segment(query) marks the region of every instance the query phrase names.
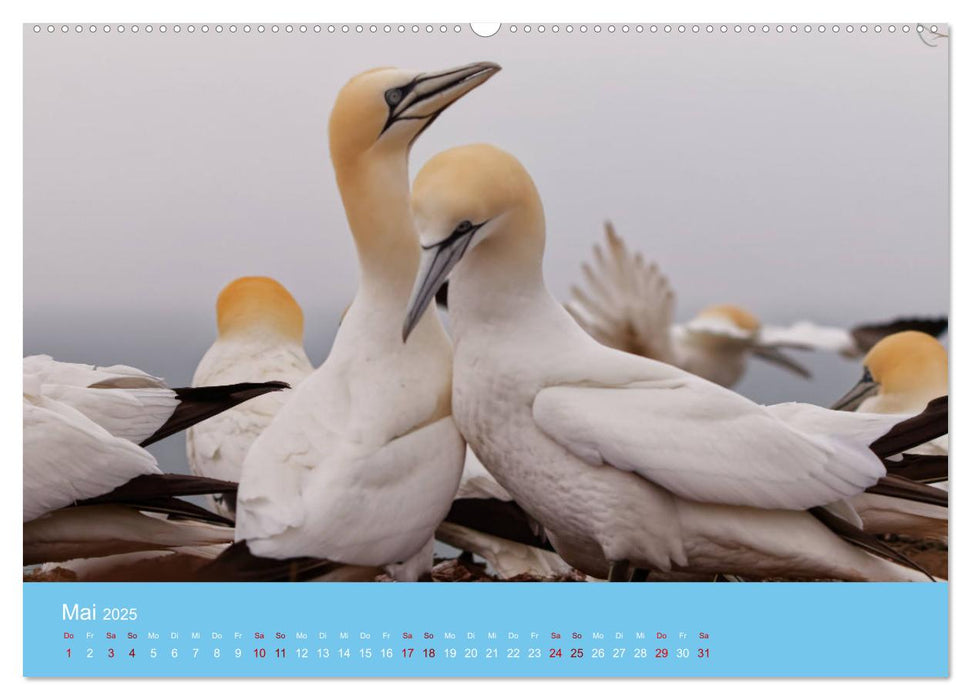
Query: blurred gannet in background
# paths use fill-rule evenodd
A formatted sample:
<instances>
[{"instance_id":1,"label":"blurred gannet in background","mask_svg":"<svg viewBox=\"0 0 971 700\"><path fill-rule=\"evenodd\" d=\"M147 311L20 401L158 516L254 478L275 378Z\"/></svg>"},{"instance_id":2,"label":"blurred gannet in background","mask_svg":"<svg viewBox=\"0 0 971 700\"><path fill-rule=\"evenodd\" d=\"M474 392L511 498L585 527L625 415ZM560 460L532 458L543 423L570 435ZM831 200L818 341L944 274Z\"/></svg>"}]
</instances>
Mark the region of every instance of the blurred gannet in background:
<instances>
[{"instance_id":1,"label":"blurred gannet in background","mask_svg":"<svg viewBox=\"0 0 971 700\"><path fill-rule=\"evenodd\" d=\"M243 466L237 503L236 545L215 563L210 575L220 577L220 563L230 568L244 548L257 557L276 560L307 556L347 564L385 567L393 578L412 581L431 569L434 531L447 513L457 488L466 449L451 416L451 345L437 317L429 314L415 330L415 344L401 342L400 323L421 254L410 211L408 157L412 143L447 107L495 74L500 67L492 63L476 63L434 74L387 68L372 70L353 78L340 92L330 118L330 152L347 218L359 254L360 287L342 322L326 362L302 382L250 450Z\"/></svg>"},{"instance_id":2,"label":"blurred gannet in background","mask_svg":"<svg viewBox=\"0 0 971 700\"><path fill-rule=\"evenodd\" d=\"M948 395L948 357L945 348L931 335L914 331L905 331L884 338L872 348L863 361L863 377L849 392L834 404L833 408L885 414L918 412L935 400ZM940 506L891 498L884 495L863 494L852 499L852 503L863 521L866 531L902 534L948 541L948 510ZM890 466L889 472L946 487L948 446L948 436L944 435L909 449L898 467Z\"/></svg>"},{"instance_id":3,"label":"blurred gannet in background","mask_svg":"<svg viewBox=\"0 0 971 700\"><path fill-rule=\"evenodd\" d=\"M222 290L217 301L217 323L219 336L202 358L193 377L193 386L251 381L282 380L294 388L314 370L303 347L303 314L297 302L283 285L268 277L243 277L233 281ZM186 438L188 461L193 474L238 482L244 459L253 442L268 425L288 397L288 393L275 392L248 402L190 429ZM222 495L212 496L217 511L230 516L235 512L234 494L224 504Z\"/></svg>"},{"instance_id":4,"label":"blurred gannet in background","mask_svg":"<svg viewBox=\"0 0 971 700\"><path fill-rule=\"evenodd\" d=\"M855 529L833 511L853 516L843 501L879 484L887 470L868 446L902 420L899 416L847 413L796 403L765 407L678 368L605 347L586 334L548 293L541 275L545 229L541 200L529 175L514 157L492 146L478 145L452 149L428 161L414 182L413 208L422 243L422 263L403 325L406 338L452 268L449 306L454 342L453 408L456 424L484 464L523 509L543 526L557 552L572 566L598 578L623 579L630 566L649 570L861 580L923 580L927 577L869 535L854 540L897 560L883 559L842 539Z\"/></svg>"},{"instance_id":5,"label":"blurred gannet in background","mask_svg":"<svg viewBox=\"0 0 971 700\"><path fill-rule=\"evenodd\" d=\"M605 248L595 245L593 264L585 263L581 266L587 288L572 287L567 309L587 332L604 345L674 365L726 387L731 387L743 377L750 355L762 359L804 377L811 376L804 367L781 351L786 348L837 352L849 358L860 357L882 337L901 330L914 329L940 335L947 327L947 319L899 319L888 323L859 326L849 330L818 325L805 321L787 327L765 326L750 312L731 304L710 306L684 325L673 324L675 294L668 280L654 263L647 264L640 253L632 253L608 222Z\"/></svg>"},{"instance_id":6,"label":"blurred gannet in background","mask_svg":"<svg viewBox=\"0 0 971 700\"><path fill-rule=\"evenodd\" d=\"M47 355L24 358L23 397L24 564L136 550L145 547L200 545L231 541L231 529L222 526L220 517L175 497L233 488L224 482L161 473L155 459L143 446L246 400L287 386L278 382L171 390L159 379L127 366L100 367L55 361ZM173 514L196 521L166 521L152 514Z\"/></svg>"}]
</instances>

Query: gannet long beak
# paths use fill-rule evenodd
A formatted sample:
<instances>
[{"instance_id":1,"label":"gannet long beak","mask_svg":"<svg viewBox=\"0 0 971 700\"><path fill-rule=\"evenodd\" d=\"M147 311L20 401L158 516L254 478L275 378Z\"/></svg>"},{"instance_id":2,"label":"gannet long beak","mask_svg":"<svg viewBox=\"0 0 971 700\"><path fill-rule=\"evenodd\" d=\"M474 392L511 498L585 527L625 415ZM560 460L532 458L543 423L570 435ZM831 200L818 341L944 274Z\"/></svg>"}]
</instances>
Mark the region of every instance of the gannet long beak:
<instances>
[{"instance_id":1,"label":"gannet long beak","mask_svg":"<svg viewBox=\"0 0 971 700\"><path fill-rule=\"evenodd\" d=\"M784 353L776 347L768 345L755 345L752 351L753 355L765 361L778 366L802 377L806 379L812 378L809 370L801 364Z\"/></svg>"},{"instance_id":2,"label":"gannet long beak","mask_svg":"<svg viewBox=\"0 0 971 700\"><path fill-rule=\"evenodd\" d=\"M398 120L409 120L428 119L430 123L449 106L466 94L486 81L502 68L497 64L490 62L478 62L434 73L427 73L418 75L411 84L398 93L402 96L390 112L382 133Z\"/></svg>"},{"instance_id":3,"label":"gannet long beak","mask_svg":"<svg viewBox=\"0 0 971 700\"><path fill-rule=\"evenodd\" d=\"M831 409L836 410L853 411L867 398L876 394L879 390L879 384L873 380L869 371L865 371L863 378L844 395L830 406Z\"/></svg>"},{"instance_id":4,"label":"gannet long beak","mask_svg":"<svg viewBox=\"0 0 971 700\"><path fill-rule=\"evenodd\" d=\"M483 226L485 222L477 225L469 225L468 228L459 227L450 235L438 243L422 247L421 262L407 310L403 328L402 338L405 342L437 292L447 280L448 275L465 253L476 231Z\"/></svg>"}]
</instances>

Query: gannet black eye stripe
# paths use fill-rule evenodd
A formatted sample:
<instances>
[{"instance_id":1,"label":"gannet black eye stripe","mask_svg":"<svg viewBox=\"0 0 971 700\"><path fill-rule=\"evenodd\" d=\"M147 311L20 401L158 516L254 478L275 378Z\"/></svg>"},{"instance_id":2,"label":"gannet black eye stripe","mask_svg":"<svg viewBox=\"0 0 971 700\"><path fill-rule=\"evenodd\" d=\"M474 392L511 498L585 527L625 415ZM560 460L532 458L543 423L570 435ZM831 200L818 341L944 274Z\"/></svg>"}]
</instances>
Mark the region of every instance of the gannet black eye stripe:
<instances>
[{"instance_id":1,"label":"gannet black eye stripe","mask_svg":"<svg viewBox=\"0 0 971 700\"><path fill-rule=\"evenodd\" d=\"M488 222L488 219L478 224L473 224L466 219L458 224L451 234L446 238L434 244L426 245L421 246L423 250L429 250L434 248L445 247L449 246L463 236L468 236L470 241L474 233ZM463 254L468 243L461 249Z\"/></svg>"}]
</instances>

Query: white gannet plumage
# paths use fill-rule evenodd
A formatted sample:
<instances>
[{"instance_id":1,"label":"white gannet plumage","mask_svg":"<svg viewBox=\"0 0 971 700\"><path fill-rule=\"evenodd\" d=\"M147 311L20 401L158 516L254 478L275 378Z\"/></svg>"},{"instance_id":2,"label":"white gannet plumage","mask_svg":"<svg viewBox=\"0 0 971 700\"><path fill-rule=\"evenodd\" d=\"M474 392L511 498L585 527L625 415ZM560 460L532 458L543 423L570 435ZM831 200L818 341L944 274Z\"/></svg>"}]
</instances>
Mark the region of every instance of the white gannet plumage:
<instances>
[{"instance_id":1,"label":"white gannet plumage","mask_svg":"<svg viewBox=\"0 0 971 700\"><path fill-rule=\"evenodd\" d=\"M303 314L298 304L283 285L268 277L244 277L233 281L222 290L217 301L217 323L219 336L200 361L193 378L193 386L242 382L279 380L295 387L314 370L303 347ZM185 438L189 464L193 474L238 482L243 462L253 442L269 424L289 396L289 392L274 392L249 401L189 429ZM212 496L214 506L225 515L234 509L219 496Z\"/></svg>"},{"instance_id":2,"label":"white gannet plumage","mask_svg":"<svg viewBox=\"0 0 971 700\"><path fill-rule=\"evenodd\" d=\"M354 565L385 566L394 578L411 581L431 568L434 531L449 510L461 473L466 448L451 416L451 345L437 317L430 315L416 328L417 344L403 344L399 326L419 260L419 246L410 213L408 159L411 143L446 107L497 72L496 64L481 63L432 74L392 69L374 69L351 80L340 92L330 119L331 156L350 228L357 247L361 274L358 292L347 310L327 360L302 383L256 441L244 462L237 502L237 541L245 540L252 555L278 559L307 555Z\"/></svg>"},{"instance_id":3,"label":"white gannet plumage","mask_svg":"<svg viewBox=\"0 0 971 700\"><path fill-rule=\"evenodd\" d=\"M569 575L573 569L554 552L514 541L457 523L446 521L441 524L437 531L438 539L457 548L480 555L501 578L508 579L525 575L542 578L546 578ZM462 476L455 499L488 500L510 503L514 500L486 469L472 450L467 449ZM539 524L534 524L534 530L540 529ZM495 517L504 517L500 512Z\"/></svg>"},{"instance_id":4,"label":"white gannet plumage","mask_svg":"<svg viewBox=\"0 0 971 700\"><path fill-rule=\"evenodd\" d=\"M673 323L676 295L670 282L655 262L647 263L640 252L632 252L608 222L603 248L595 244L593 262L581 265L585 287L574 285L566 308L586 331L602 344L677 366L723 386L731 387L743 377L750 357L757 357L801 376L809 377L808 370L782 351L788 349L829 351L849 357L861 357L881 337L899 330L914 328L939 334L947 328L947 319L901 318L888 323L863 325L848 329L800 321L788 326L764 325L750 312L732 303L709 306L683 325Z\"/></svg>"},{"instance_id":5,"label":"white gannet plumage","mask_svg":"<svg viewBox=\"0 0 971 700\"><path fill-rule=\"evenodd\" d=\"M175 392L160 379L135 368L122 365L103 367L57 361L46 354L24 357L22 370L38 378L43 396L74 408L115 436L138 444L149 438L172 416L180 402Z\"/></svg>"},{"instance_id":6,"label":"white gannet plumage","mask_svg":"<svg viewBox=\"0 0 971 700\"><path fill-rule=\"evenodd\" d=\"M41 376L34 374L25 374L23 404L23 518L26 522L79 501L104 494L140 475L161 473L154 457L129 439L117 437L70 405L42 395Z\"/></svg>"},{"instance_id":7,"label":"white gannet plumage","mask_svg":"<svg viewBox=\"0 0 971 700\"><path fill-rule=\"evenodd\" d=\"M428 300L452 268L449 304L454 341L453 412L461 432L495 478L546 531L560 556L592 576L606 577L614 564L657 570L862 580L922 580L920 572L874 556L843 541L804 509L835 503L862 492L886 473L882 463L866 446L902 419L896 416L842 413L793 404L767 408L680 369L603 346L586 334L548 293L542 275L545 223L539 196L527 172L515 158L493 147L481 145L451 149L426 163L414 184L413 206L423 246L423 262L405 321L406 333L416 324Z\"/></svg>"}]
</instances>

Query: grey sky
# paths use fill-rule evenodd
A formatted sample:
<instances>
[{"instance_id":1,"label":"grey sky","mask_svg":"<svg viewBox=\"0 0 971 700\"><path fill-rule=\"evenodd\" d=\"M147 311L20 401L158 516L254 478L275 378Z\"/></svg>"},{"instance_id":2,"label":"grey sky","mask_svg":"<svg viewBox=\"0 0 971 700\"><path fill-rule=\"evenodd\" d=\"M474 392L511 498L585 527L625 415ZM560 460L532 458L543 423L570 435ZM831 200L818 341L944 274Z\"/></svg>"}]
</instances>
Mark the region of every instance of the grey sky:
<instances>
[{"instance_id":1,"label":"grey sky","mask_svg":"<svg viewBox=\"0 0 971 700\"><path fill-rule=\"evenodd\" d=\"M356 264L327 153L326 122L336 91L351 75L373 66L396 65L431 70L475 60L497 60L505 70L447 112L419 140L412 154L412 172L437 151L467 142L488 141L514 152L528 166L543 195L549 228L546 268L550 288L563 299L608 217L636 249L659 261L677 290L680 319L713 302L734 301L768 321L781 323L807 318L837 324L948 310L948 48L925 46L914 34L726 34L501 34L484 40L465 29L461 34L249 34L25 34L24 350L97 363L127 362L184 384L215 334L214 301L221 286L241 274L268 274L284 282L306 309L310 358L321 362L356 282ZM859 371L850 362L810 357L821 377L812 384L756 368L739 388L759 400L827 400Z\"/></svg>"}]
</instances>

